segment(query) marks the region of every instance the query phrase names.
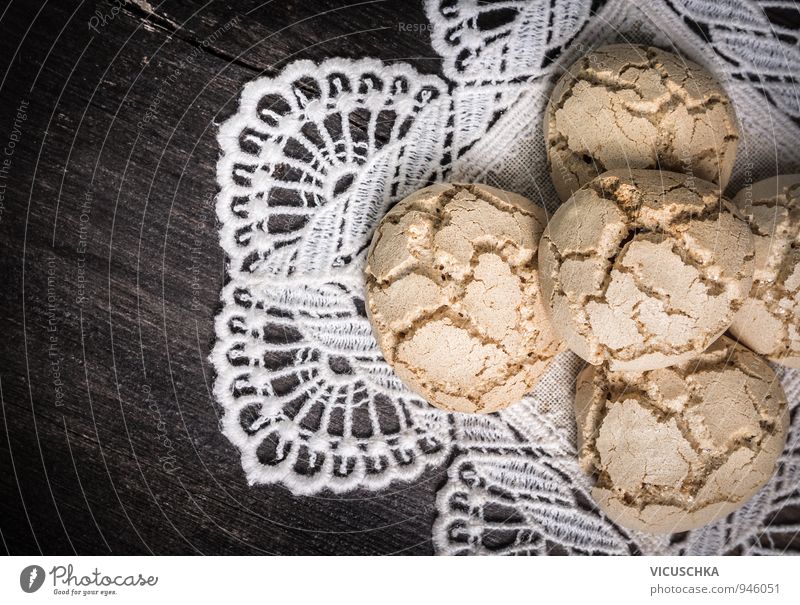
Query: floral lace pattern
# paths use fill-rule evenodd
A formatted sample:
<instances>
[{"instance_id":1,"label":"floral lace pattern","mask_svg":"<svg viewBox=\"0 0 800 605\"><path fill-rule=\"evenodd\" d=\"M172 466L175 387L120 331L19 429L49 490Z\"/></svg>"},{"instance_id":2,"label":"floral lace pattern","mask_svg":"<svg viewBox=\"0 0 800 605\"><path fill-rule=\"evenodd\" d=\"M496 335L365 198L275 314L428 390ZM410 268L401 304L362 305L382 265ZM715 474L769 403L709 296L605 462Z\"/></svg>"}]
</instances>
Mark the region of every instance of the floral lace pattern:
<instances>
[{"instance_id":1,"label":"floral lace pattern","mask_svg":"<svg viewBox=\"0 0 800 605\"><path fill-rule=\"evenodd\" d=\"M283 483L296 493L309 494L324 489L339 492L357 488L380 489L393 480L413 480L428 466L442 464L451 448L451 420L410 393L382 360L365 314L362 273L366 249L374 226L391 203L423 185L442 178L444 141L428 136L446 123L449 101L444 83L436 77L422 76L406 65L385 66L375 60L349 61L333 59L320 66L307 62L293 63L276 79L263 78L246 86L238 113L221 127L219 138L223 153L218 165L219 194L217 201L221 243L229 259L229 282L222 291L223 310L216 319L217 342L211 356L218 373L214 392L224 408L223 430L241 452L243 466L251 483Z\"/></svg>"},{"instance_id":2,"label":"floral lace pattern","mask_svg":"<svg viewBox=\"0 0 800 605\"><path fill-rule=\"evenodd\" d=\"M800 372L778 370L793 409L789 441L774 479L742 509L711 526L674 536L651 536L617 527L592 505L589 482L577 466L572 405L575 378L583 363L571 353L561 354L530 397L500 413L481 417L442 414L412 394L397 378L379 354L364 310L362 269L371 234L386 209L413 190L444 179L484 182L522 193L553 211L558 202L547 172L541 121L551 86L567 66L591 48L615 41L645 42L680 53L714 71L733 100L743 137L729 192L776 172L795 171L800 163L800 105L794 73L800 62L798 31L770 22L772 12L798 11L791 1L746 2L695 0L655 0L644 11L624 0L569 0L562 2L425 0L433 47L442 57L442 77L427 76L402 63L386 65L372 59L291 63L277 78L262 78L245 86L237 113L221 127L217 206L221 244L229 260L212 358L217 374L214 393L224 409L223 431L239 450L250 483L282 483L296 494L383 488L393 481L412 481L428 470L448 463L446 482L437 494L438 517L433 528L433 545L442 554L546 554L550 553L665 554L780 553L800 526L782 522L781 509L800 506Z\"/></svg>"}]
</instances>

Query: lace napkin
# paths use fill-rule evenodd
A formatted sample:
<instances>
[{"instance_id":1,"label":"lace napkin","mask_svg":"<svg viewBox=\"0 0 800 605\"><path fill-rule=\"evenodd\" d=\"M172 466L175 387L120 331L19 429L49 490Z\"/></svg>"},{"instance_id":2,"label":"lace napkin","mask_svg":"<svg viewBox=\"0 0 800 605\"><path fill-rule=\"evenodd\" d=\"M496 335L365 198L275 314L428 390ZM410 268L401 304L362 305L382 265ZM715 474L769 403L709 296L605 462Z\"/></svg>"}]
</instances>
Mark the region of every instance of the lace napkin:
<instances>
[{"instance_id":1,"label":"lace napkin","mask_svg":"<svg viewBox=\"0 0 800 605\"><path fill-rule=\"evenodd\" d=\"M504 1L426 0L433 47L442 58L443 77L421 74L406 63L385 64L373 59L291 63L278 77L257 79L244 88L237 113L221 126L218 137L222 152L217 168L220 242L228 258L228 273L215 326L217 339L211 357L216 370L215 395L224 409L222 431L241 452L241 462L250 484L282 484L296 494L382 489L447 464L447 480L436 497L438 516L431 533L437 553L551 554L555 553L670 554L779 553L800 527L782 520L781 509L800 506L800 372L777 368L793 409L789 441L774 479L743 508L711 526L674 536L652 536L617 527L591 503L589 483L577 465L572 401L575 378L583 363L571 353L561 354L532 394L505 411L488 416L448 415L433 408L407 390L381 357L365 314L362 271L372 231L390 205L418 188L440 180L484 182L521 193L554 211L558 201L547 173L542 118L549 91L562 70L588 50L610 42L643 42L682 54L714 71L734 102L743 135L729 193L754 180L800 169L800 98L794 77L800 62L798 31L771 23L770 14L798 14L793 1L655 0L639 5L623 0Z\"/></svg>"}]
</instances>

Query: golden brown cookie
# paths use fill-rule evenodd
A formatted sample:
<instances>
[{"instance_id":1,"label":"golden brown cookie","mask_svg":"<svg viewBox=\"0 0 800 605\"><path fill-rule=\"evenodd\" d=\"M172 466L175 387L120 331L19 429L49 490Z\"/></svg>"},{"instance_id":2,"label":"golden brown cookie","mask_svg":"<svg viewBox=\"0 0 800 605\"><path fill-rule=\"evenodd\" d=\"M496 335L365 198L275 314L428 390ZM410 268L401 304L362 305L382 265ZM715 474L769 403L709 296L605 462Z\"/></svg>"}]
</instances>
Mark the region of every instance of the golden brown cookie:
<instances>
[{"instance_id":1,"label":"golden brown cookie","mask_svg":"<svg viewBox=\"0 0 800 605\"><path fill-rule=\"evenodd\" d=\"M705 69L676 55L651 47L627 44L600 47L591 52L569 67L553 89L545 118L544 131L552 179L562 201L588 181L606 170L622 168L671 170L686 173L719 184L723 190L730 177L736 154L738 132L735 115L729 99L722 88Z\"/></svg>"},{"instance_id":2,"label":"golden brown cookie","mask_svg":"<svg viewBox=\"0 0 800 605\"><path fill-rule=\"evenodd\" d=\"M449 411L491 413L512 404L529 391L561 348L548 322L541 300L537 266L537 245L546 221L544 211L526 198L485 185L440 184L427 187L402 200L388 212L377 229L368 255L365 273L368 314L384 357L400 377L433 405Z\"/></svg>"},{"instance_id":3,"label":"golden brown cookie","mask_svg":"<svg viewBox=\"0 0 800 605\"><path fill-rule=\"evenodd\" d=\"M553 326L570 349L592 364L609 363L612 370L644 371L679 363L701 352L726 330L751 288L754 260L753 239L747 224L713 184L676 173L640 170L610 170L580 189L554 214L540 241L539 262L543 297L551 312Z\"/></svg>"},{"instance_id":4,"label":"golden brown cookie","mask_svg":"<svg viewBox=\"0 0 800 605\"><path fill-rule=\"evenodd\" d=\"M600 507L616 522L627 527L653 533L673 533L698 527L727 515L741 506L771 478L788 430L788 404L774 371L759 356L724 336L701 355L678 366L641 373L610 372L606 366L588 366L578 377L575 406L577 415L579 455L582 469L596 480L591 493Z\"/></svg>"},{"instance_id":5,"label":"golden brown cookie","mask_svg":"<svg viewBox=\"0 0 800 605\"><path fill-rule=\"evenodd\" d=\"M739 192L734 201L748 220L755 240L755 263L754 280L749 297L734 319L729 331L751 349L783 365L800 368L800 173L769 178Z\"/></svg>"}]
</instances>

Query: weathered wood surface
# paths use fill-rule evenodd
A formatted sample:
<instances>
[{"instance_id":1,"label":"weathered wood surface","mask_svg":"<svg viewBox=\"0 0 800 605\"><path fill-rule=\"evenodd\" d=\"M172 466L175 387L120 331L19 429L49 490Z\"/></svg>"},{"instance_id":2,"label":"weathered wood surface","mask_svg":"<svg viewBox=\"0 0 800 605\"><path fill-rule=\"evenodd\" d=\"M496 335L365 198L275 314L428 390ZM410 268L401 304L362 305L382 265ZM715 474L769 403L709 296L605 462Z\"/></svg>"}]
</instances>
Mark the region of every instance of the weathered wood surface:
<instances>
[{"instance_id":1,"label":"weathered wood surface","mask_svg":"<svg viewBox=\"0 0 800 605\"><path fill-rule=\"evenodd\" d=\"M398 23L427 23L418 3L362 2L172 2L152 3L156 16L132 3L112 13L115 3L50 2L42 8L34 2L13 2L0 19L3 75L0 132L4 147L12 132L17 140L3 187L2 232L3 351L0 378L3 398L0 461L2 550L13 554L260 553L429 553L434 494L443 477L441 469L381 495L356 493L341 497L295 497L281 487L247 487L235 450L218 431L219 410L210 393L213 373L207 360L224 269L211 200L215 193L216 123L231 113L243 84L261 74L275 74L291 60L370 56L410 62L423 72L436 72L439 66L425 32L400 31ZM229 22L232 26L204 46L203 41ZM21 103L26 118L16 118Z\"/></svg>"},{"instance_id":2,"label":"weathered wood surface","mask_svg":"<svg viewBox=\"0 0 800 605\"><path fill-rule=\"evenodd\" d=\"M175 0L161 3L117 2L14 2L0 11L0 145L12 151L0 172L0 264L2 280L2 331L0 465L2 551L14 554L67 554L430 553L435 492L444 479L444 469L433 470L412 485L398 486L381 494L355 493L344 496L295 497L281 487L248 487L239 465L238 454L218 430L219 409L211 395L212 370L208 362L223 268L211 199L215 193L216 123L232 113L241 86L258 75L277 73L288 61L343 56L407 61L423 73L438 73L441 64L429 44L423 11L418 2L226 1Z\"/></svg>"}]
</instances>

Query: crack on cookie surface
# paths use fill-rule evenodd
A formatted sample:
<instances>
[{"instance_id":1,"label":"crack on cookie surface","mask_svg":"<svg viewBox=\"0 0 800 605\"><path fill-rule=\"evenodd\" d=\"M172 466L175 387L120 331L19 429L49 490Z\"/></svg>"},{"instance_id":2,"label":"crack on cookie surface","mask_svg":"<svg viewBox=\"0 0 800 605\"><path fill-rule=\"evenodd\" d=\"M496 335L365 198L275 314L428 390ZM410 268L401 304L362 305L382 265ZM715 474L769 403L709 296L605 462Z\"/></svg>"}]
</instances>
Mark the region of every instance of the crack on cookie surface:
<instances>
[{"instance_id":1,"label":"crack on cookie surface","mask_svg":"<svg viewBox=\"0 0 800 605\"><path fill-rule=\"evenodd\" d=\"M594 479L593 492L600 505L623 525L654 532L682 531L710 521L716 516L739 506L769 479L788 431L788 403L773 371L758 356L724 336L705 352L685 364L647 372L611 372L604 366L589 366L579 375L576 400L581 468ZM670 512L659 519L650 513L669 506ZM708 510L721 503L725 507Z\"/></svg>"},{"instance_id":2,"label":"crack on cookie surface","mask_svg":"<svg viewBox=\"0 0 800 605\"><path fill-rule=\"evenodd\" d=\"M566 200L572 192L606 170L625 167L645 169L687 170L699 177L725 186L732 171L739 136L732 105L724 91L702 67L655 48L631 45L613 45L595 50L571 66L556 85L546 113L545 132L549 162L554 183L561 199ZM683 71L683 79L674 72L678 69ZM591 162L582 161L585 155Z\"/></svg>"},{"instance_id":3,"label":"crack on cookie surface","mask_svg":"<svg viewBox=\"0 0 800 605\"><path fill-rule=\"evenodd\" d=\"M792 367L800 367L800 175L786 175L759 182L752 186L752 199L746 196L747 189L740 192L735 201L746 217L755 240L756 258L754 279L749 298L741 311L734 319L731 332L751 348L778 363Z\"/></svg>"},{"instance_id":4,"label":"crack on cookie surface","mask_svg":"<svg viewBox=\"0 0 800 605\"><path fill-rule=\"evenodd\" d=\"M395 205L376 231L365 271L368 309L383 354L400 376L434 405L458 411L490 412L510 404L530 389L562 346L549 327L539 288L537 244L545 223L544 211L523 197L482 185L438 185L421 191ZM409 278L414 280L406 290L403 280Z\"/></svg>"},{"instance_id":5,"label":"crack on cookie surface","mask_svg":"<svg viewBox=\"0 0 800 605\"><path fill-rule=\"evenodd\" d=\"M719 196L712 184L696 181L675 173L638 170L609 171L589 183L557 211L544 233L539 249L543 291L556 325L571 348L592 364L610 361L613 369L644 370L676 363L704 349L726 329L744 301L750 287L754 259L751 236L732 204Z\"/></svg>"}]
</instances>

